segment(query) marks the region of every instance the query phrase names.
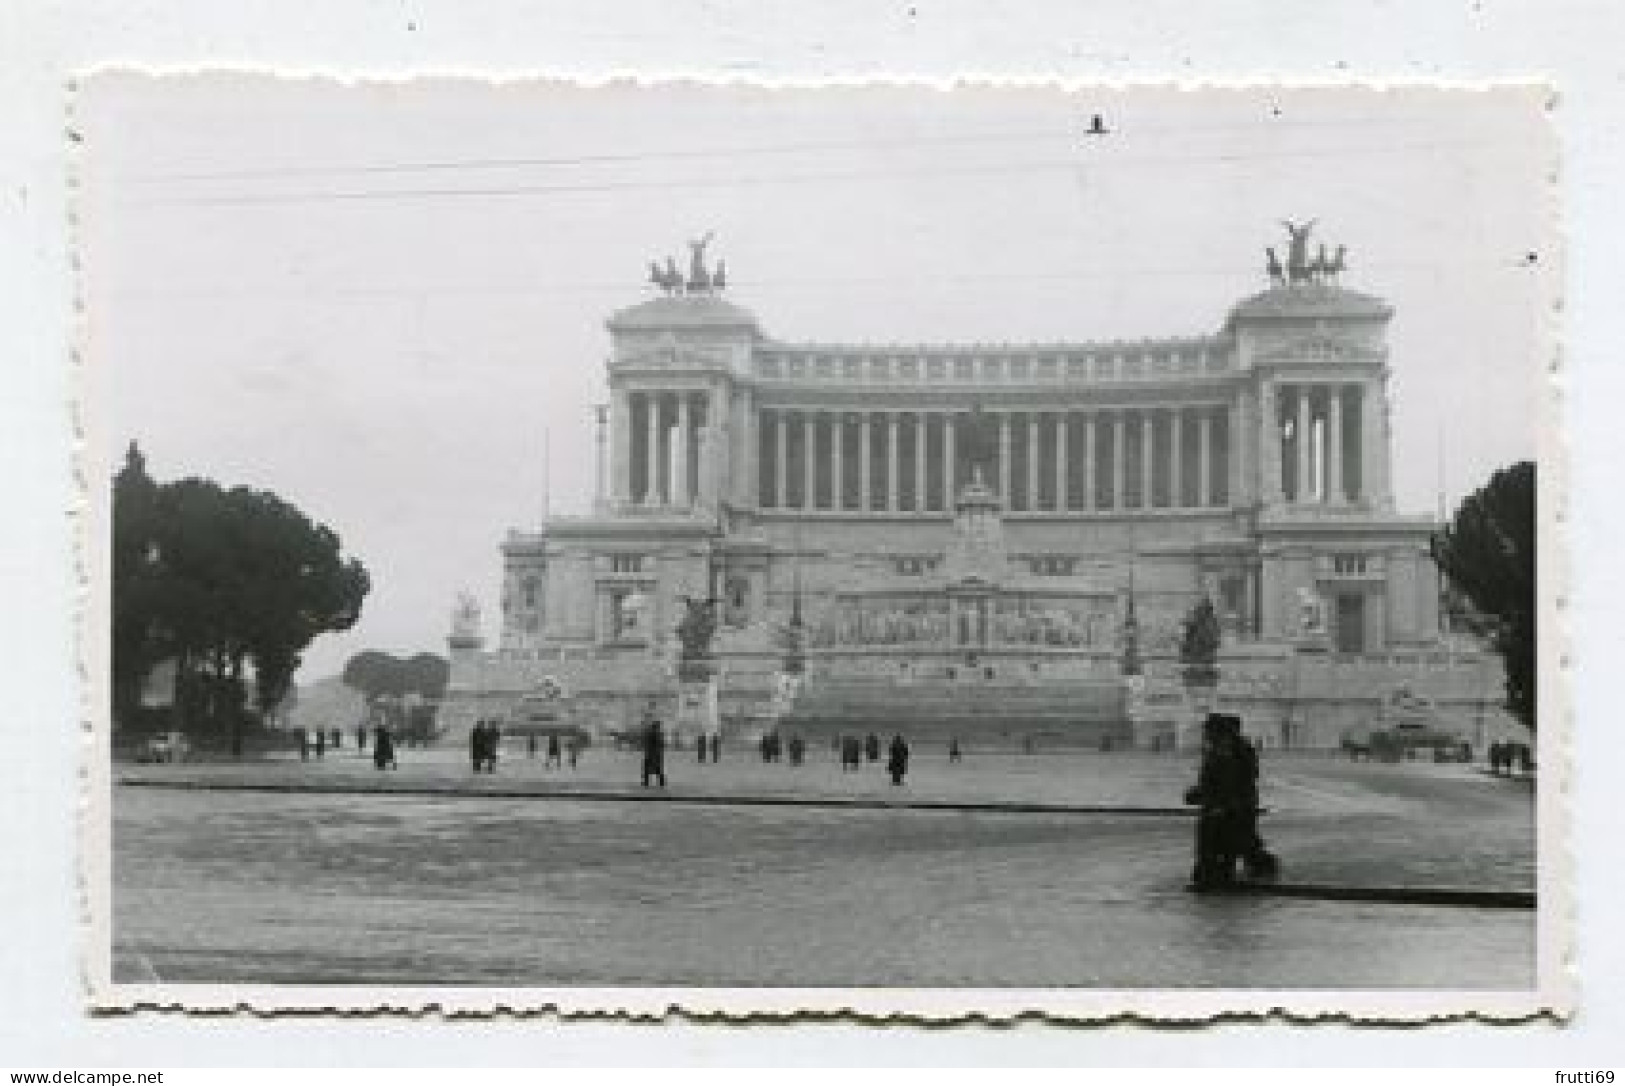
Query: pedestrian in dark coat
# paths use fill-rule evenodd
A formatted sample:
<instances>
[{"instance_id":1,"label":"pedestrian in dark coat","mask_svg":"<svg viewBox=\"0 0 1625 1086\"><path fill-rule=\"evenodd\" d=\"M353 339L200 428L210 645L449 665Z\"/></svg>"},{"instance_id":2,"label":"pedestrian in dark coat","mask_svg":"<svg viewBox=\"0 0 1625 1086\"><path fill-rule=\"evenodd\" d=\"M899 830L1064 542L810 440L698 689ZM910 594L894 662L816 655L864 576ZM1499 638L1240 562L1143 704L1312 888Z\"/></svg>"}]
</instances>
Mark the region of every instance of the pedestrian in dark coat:
<instances>
[{"instance_id":1,"label":"pedestrian in dark coat","mask_svg":"<svg viewBox=\"0 0 1625 1086\"><path fill-rule=\"evenodd\" d=\"M880 737L873 732L869 732L869 737L863 741L863 756L873 762L880 762Z\"/></svg>"},{"instance_id":2,"label":"pedestrian in dark coat","mask_svg":"<svg viewBox=\"0 0 1625 1086\"><path fill-rule=\"evenodd\" d=\"M396 760L393 740L386 727L380 724L376 727L374 735L374 759L375 767L379 770L398 768Z\"/></svg>"},{"instance_id":3,"label":"pedestrian in dark coat","mask_svg":"<svg viewBox=\"0 0 1625 1086\"><path fill-rule=\"evenodd\" d=\"M648 724L643 735L642 786L648 787L652 779L656 780L663 789L667 783L664 768L666 737L658 719L651 719Z\"/></svg>"},{"instance_id":4,"label":"pedestrian in dark coat","mask_svg":"<svg viewBox=\"0 0 1625 1086\"><path fill-rule=\"evenodd\" d=\"M341 749L342 743L342 730L336 727L331 730L331 745L336 750Z\"/></svg>"},{"instance_id":5,"label":"pedestrian in dark coat","mask_svg":"<svg viewBox=\"0 0 1625 1086\"><path fill-rule=\"evenodd\" d=\"M308 731L304 729L300 729L299 736L299 748L300 756L302 761L307 761L310 754L310 740Z\"/></svg>"},{"instance_id":6,"label":"pedestrian in dark coat","mask_svg":"<svg viewBox=\"0 0 1625 1086\"><path fill-rule=\"evenodd\" d=\"M578 761L583 742L579 735L572 735L567 743L568 759L569 768L573 769L577 768Z\"/></svg>"},{"instance_id":7,"label":"pedestrian in dark coat","mask_svg":"<svg viewBox=\"0 0 1625 1086\"><path fill-rule=\"evenodd\" d=\"M493 719L487 724L485 743L485 764L487 773L494 773L498 757L501 737L500 725Z\"/></svg>"},{"instance_id":8,"label":"pedestrian in dark coat","mask_svg":"<svg viewBox=\"0 0 1625 1086\"><path fill-rule=\"evenodd\" d=\"M1250 798L1249 766L1238 739L1229 729L1221 714L1208 714L1203 727L1204 740L1202 761L1197 784L1186 792L1185 800L1199 807L1196 830L1196 855L1191 881L1192 889L1201 892L1225 889L1234 884L1236 864L1246 831L1247 809L1256 808L1256 800Z\"/></svg>"},{"instance_id":9,"label":"pedestrian in dark coat","mask_svg":"<svg viewBox=\"0 0 1625 1086\"><path fill-rule=\"evenodd\" d=\"M471 730L469 736L469 753L473 772L477 774L482 771L484 760L486 725L485 720L479 719Z\"/></svg>"},{"instance_id":10,"label":"pedestrian in dark coat","mask_svg":"<svg viewBox=\"0 0 1625 1086\"><path fill-rule=\"evenodd\" d=\"M789 761L792 766L799 766L803 764L805 752L805 742L798 734L790 738L788 745Z\"/></svg>"},{"instance_id":11,"label":"pedestrian in dark coat","mask_svg":"<svg viewBox=\"0 0 1625 1086\"><path fill-rule=\"evenodd\" d=\"M887 762L887 770L891 777L892 784L897 787L902 784L908 768L909 754L909 748L901 735L896 733L890 744Z\"/></svg>"},{"instance_id":12,"label":"pedestrian in dark coat","mask_svg":"<svg viewBox=\"0 0 1625 1086\"><path fill-rule=\"evenodd\" d=\"M544 767L562 768L562 749L560 737L555 733L549 735L548 740Z\"/></svg>"},{"instance_id":13,"label":"pedestrian in dark coat","mask_svg":"<svg viewBox=\"0 0 1625 1086\"><path fill-rule=\"evenodd\" d=\"M324 730L318 729L316 733L315 750L315 754L318 759L322 759L324 757L326 745L326 734Z\"/></svg>"},{"instance_id":14,"label":"pedestrian in dark coat","mask_svg":"<svg viewBox=\"0 0 1625 1086\"><path fill-rule=\"evenodd\" d=\"M719 763L722 747L722 740L720 732L710 736L711 763L715 764Z\"/></svg>"},{"instance_id":15,"label":"pedestrian in dark coat","mask_svg":"<svg viewBox=\"0 0 1625 1086\"><path fill-rule=\"evenodd\" d=\"M959 763L962 759L962 752L957 736L950 739L948 752L950 764L954 764Z\"/></svg>"},{"instance_id":16,"label":"pedestrian in dark coat","mask_svg":"<svg viewBox=\"0 0 1625 1086\"><path fill-rule=\"evenodd\" d=\"M1259 762L1257 747L1244 735L1240 716L1222 714L1223 730L1229 740L1234 742L1242 765L1240 801L1235 812L1234 832L1236 836L1234 845L1249 879L1273 879L1279 877L1280 861L1265 845L1257 827L1260 811L1258 786Z\"/></svg>"},{"instance_id":17,"label":"pedestrian in dark coat","mask_svg":"<svg viewBox=\"0 0 1625 1086\"><path fill-rule=\"evenodd\" d=\"M356 742L358 750L365 750L367 746L367 730L364 724L358 724L355 729L356 737Z\"/></svg>"}]
</instances>

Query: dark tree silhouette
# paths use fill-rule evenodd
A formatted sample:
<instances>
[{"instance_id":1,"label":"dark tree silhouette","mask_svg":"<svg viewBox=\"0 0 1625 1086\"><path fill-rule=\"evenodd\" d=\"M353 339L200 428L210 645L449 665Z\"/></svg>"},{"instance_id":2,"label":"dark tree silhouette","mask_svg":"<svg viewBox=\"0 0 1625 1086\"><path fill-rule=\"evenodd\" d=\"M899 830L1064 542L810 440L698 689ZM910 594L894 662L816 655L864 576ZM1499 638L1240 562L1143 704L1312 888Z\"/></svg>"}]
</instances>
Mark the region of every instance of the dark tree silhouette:
<instances>
[{"instance_id":1,"label":"dark tree silhouette","mask_svg":"<svg viewBox=\"0 0 1625 1086\"><path fill-rule=\"evenodd\" d=\"M1506 674L1506 708L1530 730L1536 729L1536 503L1537 477L1534 463L1523 461L1495 472L1488 483L1462 501L1450 523L1432 537L1432 556L1450 584L1471 602L1495 651L1501 656Z\"/></svg>"},{"instance_id":2,"label":"dark tree silhouette","mask_svg":"<svg viewBox=\"0 0 1625 1086\"><path fill-rule=\"evenodd\" d=\"M369 698L392 697L416 694L428 700L436 700L442 696L449 677L449 663L444 657L429 653L422 653L404 659L376 650L365 650L350 657L342 671L342 682Z\"/></svg>"},{"instance_id":3,"label":"dark tree silhouette","mask_svg":"<svg viewBox=\"0 0 1625 1086\"><path fill-rule=\"evenodd\" d=\"M133 441L127 449L125 463L114 479L111 555L113 586L111 605L111 631L113 720L117 723L134 719L141 703L142 687L154 666L166 655L163 632L157 623L158 593L161 580L155 541L158 486L147 472L144 458Z\"/></svg>"},{"instance_id":4,"label":"dark tree silhouette","mask_svg":"<svg viewBox=\"0 0 1625 1086\"><path fill-rule=\"evenodd\" d=\"M286 693L303 650L320 633L348 629L357 620L371 581L359 561L342 557L339 537L273 493L242 487L226 489L207 479L190 478L159 485L148 478L138 450L133 444L113 487L114 719L125 719L138 703L141 686L158 660L176 660L176 703L182 719L194 725L229 729L234 752L241 753L243 724L250 697L261 712L274 707Z\"/></svg>"}]
</instances>

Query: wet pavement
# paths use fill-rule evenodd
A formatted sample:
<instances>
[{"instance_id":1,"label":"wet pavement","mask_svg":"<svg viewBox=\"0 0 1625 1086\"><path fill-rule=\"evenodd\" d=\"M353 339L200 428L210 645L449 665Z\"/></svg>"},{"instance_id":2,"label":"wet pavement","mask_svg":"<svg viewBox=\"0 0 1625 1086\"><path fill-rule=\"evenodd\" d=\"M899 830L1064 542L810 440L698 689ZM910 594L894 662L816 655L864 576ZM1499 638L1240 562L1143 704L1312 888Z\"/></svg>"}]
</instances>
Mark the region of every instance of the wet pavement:
<instances>
[{"instance_id":1,"label":"wet pavement","mask_svg":"<svg viewBox=\"0 0 1625 1086\"><path fill-rule=\"evenodd\" d=\"M833 765L763 766L742 760L706 771L675 762L673 786L714 792L719 803L667 804L552 798L281 793L115 787L114 975L124 981L492 985L916 985L1156 987L1456 987L1528 989L1535 978L1535 913L1528 911L1192 895L1184 890L1192 834L1189 820L1134 815L755 807L720 802L728 791L840 795L890 790L876 770L844 775ZM1533 801L1528 784L1493 779L1460 767L1356 765L1317 757L1268 759L1265 833L1296 881L1528 888L1534 884ZM1177 799L1192 769L1183 759L1134 755L1015 756L919 767L907 787L912 794L1027 799L1068 795L1134 803ZM312 766L140 767L140 777L230 783L235 775L377 779L353 754ZM576 786L622 784L636 771L636 755L601 753ZM436 756L387 777L470 783L456 759ZM507 762L495 785L543 779L541 767Z\"/></svg>"}]
</instances>

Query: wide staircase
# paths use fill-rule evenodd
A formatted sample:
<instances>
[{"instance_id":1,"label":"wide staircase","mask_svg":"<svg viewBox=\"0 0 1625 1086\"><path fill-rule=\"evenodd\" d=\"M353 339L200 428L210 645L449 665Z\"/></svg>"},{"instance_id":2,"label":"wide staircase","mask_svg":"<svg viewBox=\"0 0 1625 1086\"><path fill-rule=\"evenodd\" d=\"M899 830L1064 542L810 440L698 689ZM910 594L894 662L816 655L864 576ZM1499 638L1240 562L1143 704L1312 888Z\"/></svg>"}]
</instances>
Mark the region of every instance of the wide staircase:
<instances>
[{"instance_id":1,"label":"wide staircase","mask_svg":"<svg viewBox=\"0 0 1625 1086\"><path fill-rule=\"evenodd\" d=\"M970 746L1118 749L1132 745L1132 730L1119 684L1065 680L1051 683L921 681L902 683L878 677L809 679L780 728L813 738L843 734L901 733L911 741L946 741L953 737Z\"/></svg>"}]
</instances>

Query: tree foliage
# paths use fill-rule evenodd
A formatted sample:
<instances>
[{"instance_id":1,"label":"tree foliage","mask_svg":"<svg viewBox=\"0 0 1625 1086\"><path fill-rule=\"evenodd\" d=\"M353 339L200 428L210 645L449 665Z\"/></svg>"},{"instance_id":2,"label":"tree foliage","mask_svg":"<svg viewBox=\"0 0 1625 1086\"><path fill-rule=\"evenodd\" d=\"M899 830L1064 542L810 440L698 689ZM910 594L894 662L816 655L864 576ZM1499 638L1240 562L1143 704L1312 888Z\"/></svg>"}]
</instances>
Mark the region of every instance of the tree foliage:
<instances>
[{"instance_id":1,"label":"tree foliage","mask_svg":"<svg viewBox=\"0 0 1625 1086\"><path fill-rule=\"evenodd\" d=\"M1187 685L1214 685L1218 679L1217 661L1222 639L1222 628L1215 608L1209 597L1203 596L1193 607L1183 623L1179 652L1179 656Z\"/></svg>"},{"instance_id":2,"label":"tree foliage","mask_svg":"<svg viewBox=\"0 0 1625 1086\"><path fill-rule=\"evenodd\" d=\"M1495 472L1490 481L1463 501L1450 522L1432 540L1432 556L1450 584L1471 602L1495 651L1502 657L1506 678L1506 707L1519 720L1532 730L1536 727L1536 469L1531 461L1523 461Z\"/></svg>"},{"instance_id":3,"label":"tree foliage","mask_svg":"<svg viewBox=\"0 0 1625 1086\"><path fill-rule=\"evenodd\" d=\"M138 448L133 443L113 486L113 656L115 720L128 719L139 702L141 686L158 660L176 660L176 702L187 722L231 727L235 745L246 710L273 708L287 692L303 651L320 633L349 629L357 620L371 581L359 560L344 557L338 535L271 492L242 487L225 488L207 479L191 478L160 484L150 478Z\"/></svg>"},{"instance_id":4,"label":"tree foliage","mask_svg":"<svg viewBox=\"0 0 1625 1086\"><path fill-rule=\"evenodd\" d=\"M381 697L401 697L411 693L430 701L441 698L449 678L449 663L444 657L429 653L422 653L403 659L377 650L366 650L350 657L341 674L345 685L365 695L369 700Z\"/></svg>"}]
</instances>

